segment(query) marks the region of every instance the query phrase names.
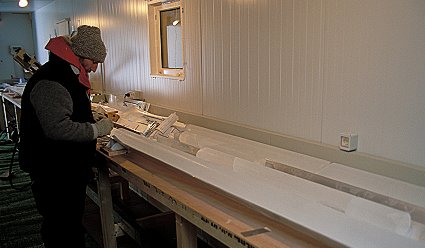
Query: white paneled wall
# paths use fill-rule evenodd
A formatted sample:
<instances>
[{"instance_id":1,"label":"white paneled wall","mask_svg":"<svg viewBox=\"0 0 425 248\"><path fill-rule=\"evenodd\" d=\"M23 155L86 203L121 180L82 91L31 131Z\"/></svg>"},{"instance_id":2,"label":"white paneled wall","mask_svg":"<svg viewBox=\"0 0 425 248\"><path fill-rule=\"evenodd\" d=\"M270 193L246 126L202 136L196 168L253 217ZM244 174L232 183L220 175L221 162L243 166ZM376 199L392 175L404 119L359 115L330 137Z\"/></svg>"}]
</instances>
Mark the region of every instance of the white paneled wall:
<instances>
[{"instance_id":1,"label":"white paneled wall","mask_svg":"<svg viewBox=\"0 0 425 248\"><path fill-rule=\"evenodd\" d=\"M403 1L397 0L375 1L362 0L352 1L333 0L324 2L326 12L325 17L324 80L325 84L322 128L323 132L322 143L336 144L340 132L350 130L359 133L359 147L361 151L393 159L417 164L425 167L425 16L425 0L411 0Z\"/></svg>"},{"instance_id":2,"label":"white paneled wall","mask_svg":"<svg viewBox=\"0 0 425 248\"><path fill-rule=\"evenodd\" d=\"M359 151L419 165L425 167L425 96L425 1L411 0L366 1L336 0L270 0L266 1L246 0L203 0L201 13L202 46L203 114L214 117L337 146L341 132L355 132L359 134Z\"/></svg>"},{"instance_id":3,"label":"white paneled wall","mask_svg":"<svg viewBox=\"0 0 425 248\"><path fill-rule=\"evenodd\" d=\"M323 85L321 77L322 54L321 50L323 33L321 1L292 1L284 0L254 1L250 0L240 1L227 0L215 1L202 1L202 39L203 45L202 56L203 72L202 76L204 97L203 102L205 115L300 137L320 141L321 135L322 89Z\"/></svg>"},{"instance_id":4,"label":"white paneled wall","mask_svg":"<svg viewBox=\"0 0 425 248\"><path fill-rule=\"evenodd\" d=\"M35 46L37 46L35 54L36 54L36 57L40 63L45 63L48 59L48 52L44 48L47 43L49 39L55 36L54 29L55 31L55 23L62 19L56 18L55 7L55 2L50 4L34 13L34 19L35 39Z\"/></svg>"},{"instance_id":5,"label":"white paneled wall","mask_svg":"<svg viewBox=\"0 0 425 248\"><path fill-rule=\"evenodd\" d=\"M75 24L99 24L108 50L108 55L104 65L104 85L95 77L94 88L109 93L122 94L130 90L142 90L146 99L154 104L302 138L330 145L338 146L340 132L351 131L359 134L359 151L425 167L425 73L425 1L421 0L210 0L184 0L184 34L185 80L179 81L159 78L154 79L149 76L147 2L139 0L75 0L71 1L58 0L35 13L39 57L45 53L40 44L46 42L53 22L71 16Z\"/></svg>"},{"instance_id":6,"label":"white paneled wall","mask_svg":"<svg viewBox=\"0 0 425 248\"><path fill-rule=\"evenodd\" d=\"M108 93L123 94L130 89L137 90L143 90L145 82L149 76L148 52L147 5L145 1L129 0L124 1L109 0L105 1L99 1L99 10L100 24L102 31L104 41L107 46L107 58L104 64L105 72L105 86L104 90Z\"/></svg>"}]
</instances>

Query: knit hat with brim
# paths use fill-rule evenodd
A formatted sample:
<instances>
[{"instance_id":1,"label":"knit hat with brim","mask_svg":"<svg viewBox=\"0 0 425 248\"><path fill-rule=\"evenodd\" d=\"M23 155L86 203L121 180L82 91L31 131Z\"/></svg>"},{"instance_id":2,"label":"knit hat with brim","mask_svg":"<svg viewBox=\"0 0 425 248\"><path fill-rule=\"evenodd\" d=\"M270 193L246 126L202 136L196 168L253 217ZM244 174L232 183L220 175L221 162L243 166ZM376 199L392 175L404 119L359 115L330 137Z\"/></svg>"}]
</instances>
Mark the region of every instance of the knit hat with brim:
<instances>
[{"instance_id":1,"label":"knit hat with brim","mask_svg":"<svg viewBox=\"0 0 425 248\"><path fill-rule=\"evenodd\" d=\"M103 63L105 59L106 55L106 48L101 38L101 32L99 28L92 26L82 25L77 28L77 33L71 37L70 41L72 41L70 45L72 50L76 55L80 57L89 59L97 63Z\"/></svg>"}]
</instances>

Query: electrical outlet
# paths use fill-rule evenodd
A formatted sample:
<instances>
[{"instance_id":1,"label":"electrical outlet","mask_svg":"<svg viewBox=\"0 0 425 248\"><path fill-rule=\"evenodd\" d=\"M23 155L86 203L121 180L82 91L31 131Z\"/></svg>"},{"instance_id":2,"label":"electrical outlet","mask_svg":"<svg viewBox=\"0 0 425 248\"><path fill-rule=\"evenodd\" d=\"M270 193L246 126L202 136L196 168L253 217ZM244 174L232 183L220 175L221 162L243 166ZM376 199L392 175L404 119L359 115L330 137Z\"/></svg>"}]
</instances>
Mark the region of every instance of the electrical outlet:
<instances>
[{"instance_id":1,"label":"electrical outlet","mask_svg":"<svg viewBox=\"0 0 425 248\"><path fill-rule=\"evenodd\" d=\"M340 138L340 142L339 146L341 150L348 151L353 151L357 149L358 143L358 136L357 134L349 133L341 133Z\"/></svg>"}]
</instances>

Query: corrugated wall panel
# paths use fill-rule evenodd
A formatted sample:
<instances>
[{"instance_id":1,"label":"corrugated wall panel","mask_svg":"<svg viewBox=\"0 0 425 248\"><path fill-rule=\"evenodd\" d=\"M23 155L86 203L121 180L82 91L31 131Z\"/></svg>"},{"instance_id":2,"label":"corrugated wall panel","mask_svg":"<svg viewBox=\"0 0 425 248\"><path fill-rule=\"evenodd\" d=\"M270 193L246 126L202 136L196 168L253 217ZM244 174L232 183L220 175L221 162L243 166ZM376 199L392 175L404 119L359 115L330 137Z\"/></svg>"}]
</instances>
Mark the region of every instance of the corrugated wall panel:
<instances>
[{"instance_id":1,"label":"corrugated wall panel","mask_svg":"<svg viewBox=\"0 0 425 248\"><path fill-rule=\"evenodd\" d=\"M201 28L202 32L203 70L204 114L217 118L319 141L321 137L321 96L322 92L321 65L321 40L323 29L321 22L321 1L264 1L246 0L242 1L220 0L206 0L202 2Z\"/></svg>"},{"instance_id":2,"label":"corrugated wall panel","mask_svg":"<svg viewBox=\"0 0 425 248\"><path fill-rule=\"evenodd\" d=\"M421 151L425 145L425 100L424 96L425 90L425 1L413 0L402 1L396 0L387 0L384 5L381 1L353 1L327 0L326 5L326 12L324 19L326 23L325 44L324 77L325 81L323 125L323 143L330 144L338 144L339 133L347 131L359 133L359 150L384 157L408 162L425 166L425 153Z\"/></svg>"},{"instance_id":3,"label":"corrugated wall panel","mask_svg":"<svg viewBox=\"0 0 425 248\"><path fill-rule=\"evenodd\" d=\"M200 14L201 14L200 1L183 1L184 15L184 37L185 67L186 78L182 85L184 94L175 96L183 102L177 107L186 111L198 114L202 114L203 110L202 99L201 64L201 37ZM173 104L169 105L173 107Z\"/></svg>"},{"instance_id":4,"label":"corrugated wall panel","mask_svg":"<svg viewBox=\"0 0 425 248\"><path fill-rule=\"evenodd\" d=\"M265 105L269 112L274 113L281 113L282 105L282 79L283 81L281 68L283 56L283 43L284 34L282 31L282 24L284 21L284 15L282 14L283 8L283 1L279 0L270 1L268 8L269 10L268 25L266 26L267 36L269 40L269 47L267 51L265 51L269 59L269 68L266 70L268 79L268 90L265 97L266 100ZM281 121L284 117L280 118L273 118L267 123L270 130L283 130L284 126ZM278 33L273 40L270 38L273 32Z\"/></svg>"},{"instance_id":5,"label":"corrugated wall panel","mask_svg":"<svg viewBox=\"0 0 425 248\"><path fill-rule=\"evenodd\" d=\"M54 8L51 7L55 4L53 3L50 4L34 13L35 31L36 34L35 41L37 48L36 57L38 58L39 62L43 64L48 61L48 52L44 48L50 38L54 36L54 32L55 24L54 20L56 19L54 16Z\"/></svg>"},{"instance_id":6,"label":"corrugated wall panel","mask_svg":"<svg viewBox=\"0 0 425 248\"><path fill-rule=\"evenodd\" d=\"M110 0L112 1L99 1L99 18L102 31L102 35L107 47L107 57L104 66L105 77L104 92L122 95L130 90L143 90L143 83L148 77L148 69L146 65L148 50L147 21L146 22L147 6L146 2L130 0L122 1Z\"/></svg>"},{"instance_id":7,"label":"corrugated wall panel","mask_svg":"<svg viewBox=\"0 0 425 248\"><path fill-rule=\"evenodd\" d=\"M279 29L280 47L280 83L279 81L280 88L279 105L281 110L276 113L284 113L280 118L276 118L276 120L281 121L281 127L284 133L292 133L296 125L290 125L290 120L293 115L292 107L293 89L293 79L294 73L293 69L294 53L294 41L293 37L295 32L294 27L294 1L282 1L281 12L281 28Z\"/></svg>"}]
</instances>

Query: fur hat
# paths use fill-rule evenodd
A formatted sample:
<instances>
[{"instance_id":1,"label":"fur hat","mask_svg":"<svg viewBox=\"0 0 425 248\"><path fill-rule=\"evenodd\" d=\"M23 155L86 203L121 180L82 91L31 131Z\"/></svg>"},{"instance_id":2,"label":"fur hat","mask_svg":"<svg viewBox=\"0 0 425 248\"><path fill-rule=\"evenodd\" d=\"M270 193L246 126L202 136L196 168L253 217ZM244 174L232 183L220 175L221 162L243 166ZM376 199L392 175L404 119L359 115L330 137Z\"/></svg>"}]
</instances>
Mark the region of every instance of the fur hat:
<instances>
[{"instance_id":1,"label":"fur hat","mask_svg":"<svg viewBox=\"0 0 425 248\"><path fill-rule=\"evenodd\" d=\"M77 28L77 33L70 38L70 45L73 52L78 56L84 58L91 59L93 62L102 63L104 62L106 55L106 48L101 38L101 32L98 27L92 26L82 25Z\"/></svg>"}]
</instances>

